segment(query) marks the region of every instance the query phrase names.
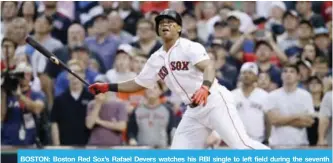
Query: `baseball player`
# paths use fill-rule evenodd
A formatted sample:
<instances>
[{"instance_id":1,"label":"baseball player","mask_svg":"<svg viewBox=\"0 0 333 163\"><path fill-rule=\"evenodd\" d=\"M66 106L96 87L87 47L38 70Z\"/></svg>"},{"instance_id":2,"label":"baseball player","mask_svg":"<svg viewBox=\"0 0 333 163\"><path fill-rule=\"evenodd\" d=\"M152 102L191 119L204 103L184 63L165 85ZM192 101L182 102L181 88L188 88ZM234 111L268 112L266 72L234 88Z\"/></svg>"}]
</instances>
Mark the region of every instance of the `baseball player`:
<instances>
[{"instance_id":1,"label":"baseball player","mask_svg":"<svg viewBox=\"0 0 333 163\"><path fill-rule=\"evenodd\" d=\"M269 148L260 143L249 138L239 117L235 107L231 92L219 84L215 78L215 72L213 63L210 60L204 47L200 44L181 37L182 23L181 16L174 10L167 9L155 18L156 24L156 31L163 41L163 46L158 50L149 58L142 71L132 80L120 83L96 83L89 86L89 90L94 94L110 91L117 92L135 92L147 88L152 88L159 79L163 80L170 90L179 95L183 102L187 105L187 109L177 129L172 142L171 149L203 149L208 136L214 131L232 148L239 149L267 149Z\"/></svg>"}]
</instances>

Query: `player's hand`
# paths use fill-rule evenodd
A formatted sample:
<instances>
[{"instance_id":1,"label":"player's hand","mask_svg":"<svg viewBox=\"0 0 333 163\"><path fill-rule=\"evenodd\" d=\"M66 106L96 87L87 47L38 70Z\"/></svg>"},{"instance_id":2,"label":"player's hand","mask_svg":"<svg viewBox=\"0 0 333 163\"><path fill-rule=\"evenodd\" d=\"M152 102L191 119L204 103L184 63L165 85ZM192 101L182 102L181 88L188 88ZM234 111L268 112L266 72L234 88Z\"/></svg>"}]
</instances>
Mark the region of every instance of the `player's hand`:
<instances>
[{"instance_id":1,"label":"player's hand","mask_svg":"<svg viewBox=\"0 0 333 163\"><path fill-rule=\"evenodd\" d=\"M89 87L89 91L93 94L95 95L99 93L104 93L109 91L109 84L107 83L93 83L95 84L91 84Z\"/></svg>"},{"instance_id":2,"label":"player's hand","mask_svg":"<svg viewBox=\"0 0 333 163\"><path fill-rule=\"evenodd\" d=\"M192 97L192 103L197 104L195 105L202 104L203 102L204 106L205 106L207 102L207 99L209 95L209 91L208 87L203 85L202 87L201 85L201 88L195 92L195 93Z\"/></svg>"}]
</instances>

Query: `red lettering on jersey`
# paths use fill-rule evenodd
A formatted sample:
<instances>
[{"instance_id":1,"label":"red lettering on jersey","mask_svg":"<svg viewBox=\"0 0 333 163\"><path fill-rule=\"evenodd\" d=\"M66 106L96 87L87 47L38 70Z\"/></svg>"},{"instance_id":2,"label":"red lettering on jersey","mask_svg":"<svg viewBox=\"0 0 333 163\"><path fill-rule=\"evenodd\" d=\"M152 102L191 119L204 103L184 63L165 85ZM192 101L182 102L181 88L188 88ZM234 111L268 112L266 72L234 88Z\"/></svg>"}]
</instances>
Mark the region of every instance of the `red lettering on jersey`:
<instances>
[{"instance_id":1,"label":"red lettering on jersey","mask_svg":"<svg viewBox=\"0 0 333 163\"><path fill-rule=\"evenodd\" d=\"M184 70L189 70L189 61L172 61L170 65L171 65L171 69L172 71L177 70L177 71Z\"/></svg>"},{"instance_id":2,"label":"red lettering on jersey","mask_svg":"<svg viewBox=\"0 0 333 163\"><path fill-rule=\"evenodd\" d=\"M182 63L179 61L177 61L176 64L176 68L178 71L181 70L182 66Z\"/></svg>"},{"instance_id":3,"label":"red lettering on jersey","mask_svg":"<svg viewBox=\"0 0 333 163\"><path fill-rule=\"evenodd\" d=\"M182 69L180 70L189 70L188 65L189 65L189 61L182 61Z\"/></svg>"},{"instance_id":4,"label":"red lettering on jersey","mask_svg":"<svg viewBox=\"0 0 333 163\"><path fill-rule=\"evenodd\" d=\"M175 66L176 63L177 62L173 61L171 63L171 69L172 71L176 70L176 64Z\"/></svg>"},{"instance_id":5,"label":"red lettering on jersey","mask_svg":"<svg viewBox=\"0 0 333 163\"><path fill-rule=\"evenodd\" d=\"M164 78L168 75L168 71L164 65L161 69L160 69L158 74L161 79L164 80Z\"/></svg>"}]
</instances>

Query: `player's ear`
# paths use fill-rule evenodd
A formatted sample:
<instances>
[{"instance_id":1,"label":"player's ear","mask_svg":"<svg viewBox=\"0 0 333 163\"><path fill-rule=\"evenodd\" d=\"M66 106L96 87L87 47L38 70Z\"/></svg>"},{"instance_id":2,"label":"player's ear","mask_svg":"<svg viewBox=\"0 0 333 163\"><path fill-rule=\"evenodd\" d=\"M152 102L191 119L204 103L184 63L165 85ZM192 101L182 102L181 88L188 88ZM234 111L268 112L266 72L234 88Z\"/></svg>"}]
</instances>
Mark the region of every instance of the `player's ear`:
<instances>
[{"instance_id":1,"label":"player's ear","mask_svg":"<svg viewBox=\"0 0 333 163\"><path fill-rule=\"evenodd\" d=\"M182 28L181 30L181 26L177 25L177 32L181 32Z\"/></svg>"}]
</instances>

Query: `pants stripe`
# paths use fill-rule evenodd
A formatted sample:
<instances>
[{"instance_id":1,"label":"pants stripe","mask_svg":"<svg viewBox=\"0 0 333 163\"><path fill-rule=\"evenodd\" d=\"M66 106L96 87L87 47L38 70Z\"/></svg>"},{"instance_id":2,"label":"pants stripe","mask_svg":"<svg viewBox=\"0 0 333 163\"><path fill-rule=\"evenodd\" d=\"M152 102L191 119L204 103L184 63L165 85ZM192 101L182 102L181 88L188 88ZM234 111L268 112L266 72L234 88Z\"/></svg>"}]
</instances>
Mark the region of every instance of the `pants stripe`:
<instances>
[{"instance_id":1,"label":"pants stripe","mask_svg":"<svg viewBox=\"0 0 333 163\"><path fill-rule=\"evenodd\" d=\"M223 100L224 103L227 109L230 120L231 119L233 126L235 129L238 136L244 145L249 148L254 149L256 149L247 144L245 142L242 138L240 134L239 135L239 131L238 131L234 122L231 115L230 114L229 108L224 98L221 93L220 91L219 93L220 95Z\"/></svg>"}]
</instances>

